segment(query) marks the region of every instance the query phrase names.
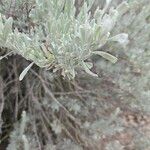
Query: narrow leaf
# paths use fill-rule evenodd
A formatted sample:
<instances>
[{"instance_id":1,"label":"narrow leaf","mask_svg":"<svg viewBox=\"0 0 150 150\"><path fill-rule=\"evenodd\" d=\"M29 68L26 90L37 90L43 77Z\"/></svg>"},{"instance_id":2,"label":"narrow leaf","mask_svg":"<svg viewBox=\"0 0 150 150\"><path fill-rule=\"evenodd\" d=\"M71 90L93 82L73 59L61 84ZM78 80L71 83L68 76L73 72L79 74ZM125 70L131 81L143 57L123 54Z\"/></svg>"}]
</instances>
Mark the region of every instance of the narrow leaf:
<instances>
[{"instance_id":1,"label":"narrow leaf","mask_svg":"<svg viewBox=\"0 0 150 150\"><path fill-rule=\"evenodd\" d=\"M127 45L129 41L128 38L128 34L124 33L120 33L122 34L119 34L110 38L109 40L118 42L122 45Z\"/></svg>"},{"instance_id":2,"label":"narrow leaf","mask_svg":"<svg viewBox=\"0 0 150 150\"><path fill-rule=\"evenodd\" d=\"M13 20L14 19L10 18L6 20L3 31L3 36L4 40L7 40L8 35L12 33L12 26Z\"/></svg>"},{"instance_id":3,"label":"narrow leaf","mask_svg":"<svg viewBox=\"0 0 150 150\"><path fill-rule=\"evenodd\" d=\"M0 60L5 59L3 58L7 58L7 56L11 55L13 53L12 51L8 53L3 56L0 56Z\"/></svg>"},{"instance_id":4,"label":"narrow leaf","mask_svg":"<svg viewBox=\"0 0 150 150\"><path fill-rule=\"evenodd\" d=\"M106 52L102 51L95 51L91 53L98 55L99 55L113 63L116 63L118 59L114 56Z\"/></svg>"},{"instance_id":5,"label":"narrow leaf","mask_svg":"<svg viewBox=\"0 0 150 150\"><path fill-rule=\"evenodd\" d=\"M90 70L88 67L88 65L84 62L82 62L82 65L86 73L87 73L92 76L97 77L99 76L91 71Z\"/></svg>"},{"instance_id":6,"label":"narrow leaf","mask_svg":"<svg viewBox=\"0 0 150 150\"><path fill-rule=\"evenodd\" d=\"M129 10L129 4L127 2L123 2L117 7L117 11L118 11L120 16L121 16L126 12Z\"/></svg>"},{"instance_id":7,"label":"narrow leaf","mask_svg":"<svg viewBox=\"0 0 150 150\"><path fill-rule=\"evenodd\" d=\"M113 0L106 0L106 5L108 6L111 2Z\"/></svg>"},{"instance_id":8,"label":"narrow leaf","mask_svg":"<svg viewBox=\"0 0 150 150\"><path fill-rule=\"evenodd\" d=\"M25 76L34 63L33 61L32 63L23 70L19 77L19 81L22 81Z\"/></svg>"}]
</instances>

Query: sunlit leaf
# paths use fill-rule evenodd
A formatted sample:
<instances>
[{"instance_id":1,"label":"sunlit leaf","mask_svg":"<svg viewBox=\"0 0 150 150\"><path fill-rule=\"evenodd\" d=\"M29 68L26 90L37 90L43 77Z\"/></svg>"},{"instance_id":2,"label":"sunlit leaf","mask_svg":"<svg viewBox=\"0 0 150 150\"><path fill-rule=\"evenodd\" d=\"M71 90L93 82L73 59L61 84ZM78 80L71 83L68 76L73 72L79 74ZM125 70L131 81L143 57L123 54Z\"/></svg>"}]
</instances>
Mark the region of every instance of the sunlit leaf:
<instances>
[{"instance_id":1,"label":"sunlit leaf","mask_svg":"<svg viewBox=\"0 0 150 150\"><path fill-rule=\"evenodd\" d=\"M19 79L21 82L31 67L33 66L34 62L33 62L25 68L22 72L19 77Z\"/></svg>"}]
</instances>

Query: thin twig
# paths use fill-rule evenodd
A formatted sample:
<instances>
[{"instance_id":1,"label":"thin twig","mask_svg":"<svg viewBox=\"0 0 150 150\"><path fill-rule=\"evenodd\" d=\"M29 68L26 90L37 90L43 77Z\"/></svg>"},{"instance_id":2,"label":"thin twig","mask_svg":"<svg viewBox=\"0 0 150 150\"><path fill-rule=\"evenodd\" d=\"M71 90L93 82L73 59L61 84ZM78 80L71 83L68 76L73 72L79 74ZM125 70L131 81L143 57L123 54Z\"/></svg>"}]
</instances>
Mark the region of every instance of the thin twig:
<instances>
[{"instance_id":1,"label":"thin twig","mask_svg":"<svg viewBox=\"0 0 150 150\"><path fill-rule=\"evenodd\" d=\"M1 76L0 77L0 128L1 130L2 122L2 114L4 107L4 97L3 84Z\"/></svg>"}]
</instances>

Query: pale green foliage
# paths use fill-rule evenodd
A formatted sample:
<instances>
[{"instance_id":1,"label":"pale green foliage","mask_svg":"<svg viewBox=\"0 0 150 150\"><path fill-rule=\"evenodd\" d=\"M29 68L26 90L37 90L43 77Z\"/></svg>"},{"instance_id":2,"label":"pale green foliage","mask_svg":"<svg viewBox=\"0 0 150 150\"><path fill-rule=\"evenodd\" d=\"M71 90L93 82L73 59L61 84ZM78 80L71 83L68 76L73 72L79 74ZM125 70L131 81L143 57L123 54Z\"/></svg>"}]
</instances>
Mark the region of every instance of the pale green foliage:
<instances>
[{"instance_id":1,"label":"pale green foliage","mask_svg":"<svg viewBox=\"0 0 150 150\"><path fill-rule=\"evenodd\" d=\"M74 0L69 1L61 0L53 1L55 0L49 1L40 1L36 0L37 6L33 9L31 13L31 18L39 24L39 29L37 25L37 32L41 28L43 29L46 35L45 39L50 47L51 52L55 57L55 61L57 62L56 69L62 69L62 75L71 75L74 79L75 73L75 67L82 67L88 74L95 75L89 71L90 68L85 61L93 54L92 52L97 49L102 47L109 39L110 35L110 32L113 28L119 15L117 10L111 9L110 14L104 14L109 4L107 1L105 7L102 11L98 8L92 17L90 11L93 1L90 0L84 3L78 15L75 17L76 10L74 6ZM105 55L107 59L114 62L112 57L107 57L109 55ZM104 56L100 54L102 57Z\"/></svg>"},{"instance_id":2,"label":"pale green foliage","mask_svg":"<svg viewBox=\"0 0 150 150\"><path fill-rule=\"evenodd\" d=\"M18 130L17 128L11 135L11 141L10 146L7 147L7 150L18 150L20 149L29 150L29 145L26 135L23 133L25 133L25 129L29 118L27 118L25 110L22 114L22 119L21 123Z\"/></svg>"},{"instance_id":3,"label":"pale green foliage","mask_svg":"<svg viewBox=\"0 0 150 150\"><path fill-rule=\"evenodd\" d=\"M97 8L96 12L92 14L88 11L91 7L93 1L87 1L89 5L84 4L79 13L75 18L75 8L72 0L65 4L65 0L51 0L42 1L38 0L32 10L30 14L31 19L34 25L30 32L23 29L24 33L17 30L12 30L12 19L5 19L2 14L1 35L1 40L3 44L0 45L8 48L8 55L14 53L19 54L28 60L32 61L30 65L21 73L20 78L21 80L34 62L37 65L48 69L53 64L55 67L54 71L61 70L63 75L67 75L70 79L76 75L76 68L81 67L89 74L96 76L101 76L101 78L91 78L82 72L78 74L77 79L69 82L64 81L58 74L54 74L48 71L38 70L32 70L27 79L21 83L17 83L19 88L12 88L13 93L19 89L23 84L23 95L15 93L22 100L16 101L8 99L9 102L5 102L8 108L14 108L11 104L18 103L18 108L26 108L28 113L23 112L21 121L16 121L17 123L10 135L8 150L21 150L28 149L35 150L39 149L46 150L79 150L86 149L97 150L101 149L112 150L132 149L141 150L146 150L150 148L149 129L149 123L144 115L149 114L150 110L150 87L149 83L150 71L150 63L149 59L150 53L149 49L150 45L150 20L149 22L150 11L149 0L130 0L128 5L125 1L121 5L115 4L115 8L108 8L108 0L105 8L101 10ZM90 71L92 64L89 59L91 55L98 73L96 74ZM118 60L118 62L114 65L98 57L97 63L95 55L99 55L114 63ZM22 20L17 21L13 19L13 26L22 25ZM130 117L130 111L132 116L128 120L128 112ZM3 90L9 90L6 85ZM109 54L113 53L116 57ZM113 0L114 3L119 0ZM7 28L4 32L4 27ZM5 59L5 56L0 57ZM137 117L141 115L140 119ZM9 31L9 34L5 31ZM16 110L15 108L13 116Z\"/></svg>"},{"instance_id":4,"label":"pale green foliage","mask_svg":"<svg viewBox=\"0 0 150 150\"><path fill-rule=\"evenodd\" d=\"M5 22L4 24L1 16L0 27L1 28L0 31L1 31L0 36L1 45L0 46L3 47L7 48L13 52L15 55L16 53L21 55L28 60L33 60L35 61L33 62L42 67L42 66L46 65L47 62L48 64L48 60L40 48L38 39L36 37L30 38L25 34L24 33L20 33L16 28L14 32L12 30L12 25L13 21L12 18L6 19L4 19L4 23ZM35 52L36 50L36 54Z\"/></svg>"},{"instance_id":5,"label":"pale green foliage","mask_svg":"<svg viewBox=\"0 0 150 150\"><path fill-rule=\"evenodd\" d=\"M124 33L113 37L110 36L110 32L114 27L118 17L121 17L117 10L120 6L117 9L111 8L108 15L106 12L109 5L110 1L106 1L105 7L102 10L98 8L92 16L90 10L94 1L90 0L84 3L78 15L75 17L76 11L74 4L74 0L68 1L63 0L39 1L37 0L35 8L31 10L30 16L35 25L34 29L31 29L30 34L21 33L16 29L12 32L12 18L6 19L4 25L1 20L1 30L5 31L2 35L2 44L6 47L14 52L21 55L28 60L32 61L39 66L49 68L53 63L56 67L55 71L61 69L63 77L67 75L70 78L74 78L76 73L75 68L77 67L81 67L88 73L94 76L98 76L90 71L92 65L89 66L89 62L85 61L93 55L93 54L97 54L114 63L118 60L116 58L105 52L95 51L95 50L99 49L107 43L107 41L116 41L125 46L128 40L128 35ZM127 7L127 4L124 5Z\"/></svg>"},{"instance_id":6,"label":"pale green foliage","mask_svg":"<svg viewBox=\"0 0 150 150\"><path fill-rule=\"evenodd\" d=\"M35 134L33 130L34 127L33 127L31 123L32 119L30 115L29 117L24 110L22 113L22 115L21 122L18 122L15 126L14 130L10 134L10 142L7 148L7 150L37 150L38 144Z\"/></svg>"}]
</instances>

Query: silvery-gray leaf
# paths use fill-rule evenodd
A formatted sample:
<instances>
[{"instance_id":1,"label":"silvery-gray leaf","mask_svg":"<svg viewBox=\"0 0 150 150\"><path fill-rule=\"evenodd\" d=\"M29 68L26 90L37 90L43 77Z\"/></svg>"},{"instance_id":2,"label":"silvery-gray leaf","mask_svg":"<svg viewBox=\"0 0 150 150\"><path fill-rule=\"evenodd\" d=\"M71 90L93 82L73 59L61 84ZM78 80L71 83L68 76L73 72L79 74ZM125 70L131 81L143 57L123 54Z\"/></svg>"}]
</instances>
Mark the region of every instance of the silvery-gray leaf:
<instances>
[{"instance_id":1,"label":"silvery-gray leaf","mask_svg":"<svg viewBox=\"0 0 150 150\"><path fill-rule=\"evenodd\" d=\"M97 77L99 76L96 74L89 70L91 69L88 68L88 64L87 66L86 62L82 62L83 70L84 68L85 72L92 76Z\"/></svg>"},{"instance_id":2,"label":"silvery-gray leaf","mask_svg":"<svg viewBox=\"0 0 150 150\"><path fill-rule=\"evenodd\" d=\"M20 81L23 80L23 79L27 73L34 63L33 61L31 64L26 67L20 75L19 78Z\"/></svg>"},{"instance_id":3,"label":"silvery-gray leaf","mask_svg":"<svg viewBox=\"0 0 150 150\"><path fill-rule=\"evenodd\" d=\"M114 56L106 52L102 51L94 51L91 53L98 55L99 55L113 63L116 63L118 59Z\"/></svg>"},{"instance_id":4,"label":"silvery-gray leaf","mask_svg":"<svg viewBox=\"0 0 150 150\"><path fill-rule=\"evenodd\" d=\"M122 34L119 34L110 38L109 40L118 42L122 45L127 45L129 41L128 38L128 34L124 33L120 33Z\"/></svg>"}]
</instances>

